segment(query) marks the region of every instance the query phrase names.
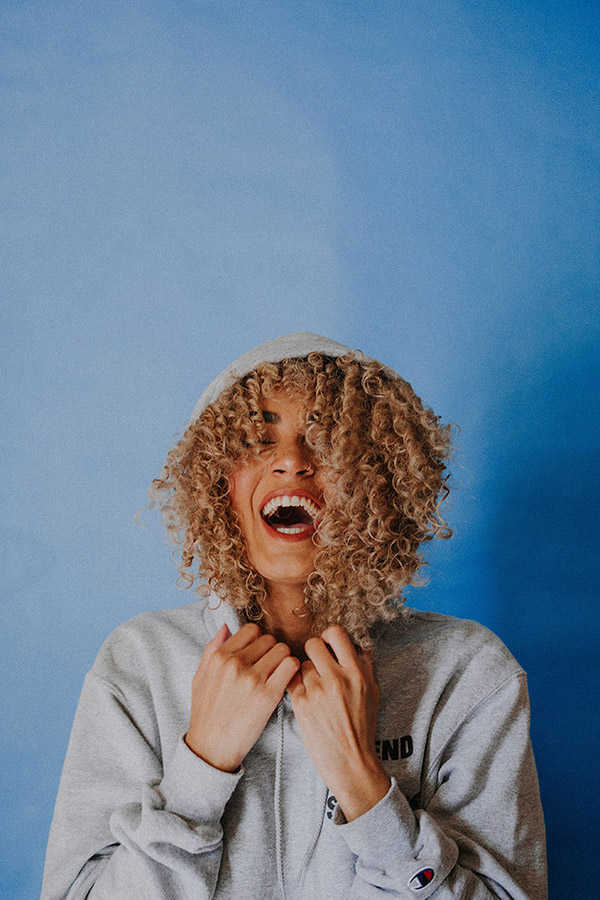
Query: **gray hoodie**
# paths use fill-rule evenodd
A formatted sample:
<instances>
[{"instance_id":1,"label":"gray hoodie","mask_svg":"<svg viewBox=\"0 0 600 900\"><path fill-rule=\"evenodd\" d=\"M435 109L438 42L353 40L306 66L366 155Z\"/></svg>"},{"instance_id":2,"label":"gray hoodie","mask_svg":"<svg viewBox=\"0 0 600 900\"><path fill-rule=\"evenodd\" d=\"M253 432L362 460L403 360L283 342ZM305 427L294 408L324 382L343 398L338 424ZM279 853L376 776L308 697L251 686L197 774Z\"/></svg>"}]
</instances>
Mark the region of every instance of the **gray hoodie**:
<instances>
[{"instance_id":1,"label":"gray hoodie","mask_svg":"<svg viewBox=\"0 0 600 900\"><path fill-rule=\"evenodd\" d=\"M240 625L236 611L214 599L171 610L140 615L110 634L86 678L69 745L49 840L42 900L208 900L310 900L394 898L541 900L546 897L544 826L529 733L528 697L524 672L498 638L477 623L417 611L375 631L374 668L382 695L375 748L392 783L389 792L376 806L349 824L319 777L302 744L287 692L239 772L222 773L194 755L183 740L190 718L191 683L205 646L225 621L233 633ZM230 378L244 374L263 360L305 355L314 349L336 357L348 349L318 336L302 334L271 341L237 361L202 396L191 419L216 398Z\"/></svg>"}]
</instances>

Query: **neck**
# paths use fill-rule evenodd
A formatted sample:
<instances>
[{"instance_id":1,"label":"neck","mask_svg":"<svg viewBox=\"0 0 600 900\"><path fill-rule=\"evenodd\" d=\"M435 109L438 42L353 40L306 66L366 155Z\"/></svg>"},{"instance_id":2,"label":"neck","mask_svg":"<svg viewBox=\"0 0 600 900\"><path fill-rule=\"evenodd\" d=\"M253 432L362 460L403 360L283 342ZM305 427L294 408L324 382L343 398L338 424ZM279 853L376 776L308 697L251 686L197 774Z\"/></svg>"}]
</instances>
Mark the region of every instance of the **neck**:
<instances>
[{"instance_id":1,"label":"neck","mask_svg":"<svg viewBox=\"0 0 600 900\"><path fill-rule=\"evenodd\" d=\"M289 646L293 655L302 660L306 659L304 644L312 634L312 617L305 606L304 585L277 585L270 583L267 590L267 599L264 605L265 617L264 624L267 631Z\"/></svg>"}]
</instances>

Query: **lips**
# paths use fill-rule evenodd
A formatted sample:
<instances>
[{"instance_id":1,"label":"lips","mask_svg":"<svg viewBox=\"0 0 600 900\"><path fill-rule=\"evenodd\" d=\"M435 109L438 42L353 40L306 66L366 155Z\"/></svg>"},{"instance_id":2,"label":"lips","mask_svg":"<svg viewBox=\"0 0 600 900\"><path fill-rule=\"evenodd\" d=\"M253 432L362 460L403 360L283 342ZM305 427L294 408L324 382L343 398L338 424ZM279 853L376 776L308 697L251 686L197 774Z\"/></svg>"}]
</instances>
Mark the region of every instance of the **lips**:
<instances>
[{"instance_id":1,"label":"lips","mask_svg":"<svg viewBox=\"0 0 600 900\"><path fill-rule=\"evenodd\" d=\"M311 537L317 527L322 507L320 501L312 494L306 490L283 488L267 494L261 503L260 512L263 524L271 536L279 540L290 541L304 540Z\"/></svg>"}]
</instances>

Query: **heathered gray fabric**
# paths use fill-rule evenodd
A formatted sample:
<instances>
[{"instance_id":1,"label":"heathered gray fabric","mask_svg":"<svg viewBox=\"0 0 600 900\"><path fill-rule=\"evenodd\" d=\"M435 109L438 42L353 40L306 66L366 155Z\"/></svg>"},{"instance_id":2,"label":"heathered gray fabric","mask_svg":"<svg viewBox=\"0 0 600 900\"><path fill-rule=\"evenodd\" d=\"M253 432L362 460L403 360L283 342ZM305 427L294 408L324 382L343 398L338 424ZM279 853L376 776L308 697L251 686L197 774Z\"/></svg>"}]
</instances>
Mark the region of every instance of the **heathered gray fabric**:
<instances>
[{"instance_id":1,"label":"heathered gray fabric","mask_svg":"<svg viewBox=\"0 0 600 900\"><path fill-rule=\"evenodd\" d=\"M418 897L451 900L544 900L546 892L544 827L534 761L529 739L529 706L524 672L498 638L477 623L419 611L375 631L374 666L382 694L376 747L393 783L387 795L366 814L347 824L316 772L302 744L287 693L238 773L221 773L195 756L182 741L189 723L192 679L206 644L225 621L233 632L240 626L234 609L214 600L142 615L117 628L105 643L85 681L70 740L48 846L41 900L283 900L367 900ZM269 342L239 360L208 388L192 414L192 421L231 379L232 370L243 376L261 361L305 355L315 349L337 357L349 348L305 332ZM427 868L435 875L424 888L414 879ZM279 859L285 894L278 878Z\"/></svg>"},{"instance_id":2,"label":"heathered gray fabric","mask_svg":"<svg viewBox=\"0 0 600 900\"><path fill-rule=\"evenodd\" d=\"M382 692L377 745L394 786L378 805L352 823L345 823L330 797L324 807L325 789L303 747L287 696L283 702L284 743L281 786L282 858L287 900L313 900L429 897L435 890L435 900L459 898L543 900L545 893L544 827L528 730L528 701L524 672L495 635L476 623L415 611L407 623L401 620L382 629L375 646L375 670ZM107 640L85 682L70 741L49 842L42 900L158 900L186 898L224 900L278 900L273 795L279 735L276 712L238 774L221 773L197 758L181 740L189 725L191 683L204 647L224 620L236 630L235 612L224 604L214 612L197 602L177 609L143 614L119 627ZM436 878L417 893L408 885L417 872L432 867ZM313 854L303 869L303 857L318 835Z\"/></svg>"}]
</instances>

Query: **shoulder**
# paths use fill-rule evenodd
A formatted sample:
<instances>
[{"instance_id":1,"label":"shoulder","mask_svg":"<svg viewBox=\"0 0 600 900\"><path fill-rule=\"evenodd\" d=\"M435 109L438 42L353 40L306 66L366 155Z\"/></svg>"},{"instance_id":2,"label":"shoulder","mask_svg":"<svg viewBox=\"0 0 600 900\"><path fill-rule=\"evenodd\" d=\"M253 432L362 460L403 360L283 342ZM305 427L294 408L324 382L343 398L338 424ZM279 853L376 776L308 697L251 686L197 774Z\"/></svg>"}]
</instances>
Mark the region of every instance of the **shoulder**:
<instances>
[{"instance_id":1,"label":"shoulder","mask_svg":"<svg viewBox=\"0 0 600 900\"><path fill-rule=\"evenodd\" d=\"M448 668L459 669L476 662L478 667L489 665L506 673L522 671L517 661L499 637L486 627L475 621L431 612L426 612L407 608L400 617L385 628L379 641L382 651L394 655L398 653L411 653L416 656L420 655L440 665L446 664Z\"/></svg>"},{"instance_id":2,"label":"shoulder","mask_svg":"<svg viewBox=\"0 0 600 900\"><path fill-rule=\"evenodd\" d=\"M465 662L475 657L481 658L482 654L490 660L495 660L500 666L518 667L518 663L510 651L499 637L487 627L474 620L458 618L441 614L410 609L407 616L406 629L409 642L416 644L425 643L430 651L439 652L446 655L451 649L456 658Z\"/></svg>"},{"instance_id":3,"label":"shoulder","mask_svg":"<svg viewBox=\"0 0 600 900\"><path fill-rule=\"evenodd\" d=\"M407 691L415 695L415 702L425 702L431 709L457 720L466 717L483 702L508 684L524 677L524 671L501 639L486 627L474 621L429 612L407 609L404 615L385 628L377 644L377 653L383 681L382 688L394 692L399 676L403 678Z\"/></svg>"},{"instance_id":4,"label":"shoulder","mask_svg":"<svg viewBox=\"0 0 600 900\"><path fill-rule=\"evenodd\" d=\"M120 683L134 677L149 679L152 672L182 664L189 658L197 665L203 649L210 638L205 619L206 601L200 601L176 608L142 613L120 625L106 638L92 667L92 674L101 680L112 683Z\"/></svg>"}]
</instances>

